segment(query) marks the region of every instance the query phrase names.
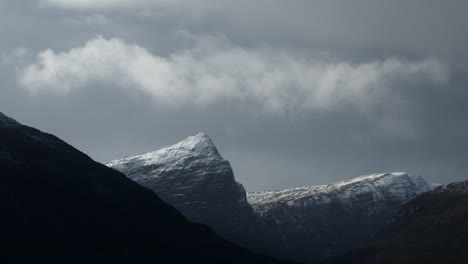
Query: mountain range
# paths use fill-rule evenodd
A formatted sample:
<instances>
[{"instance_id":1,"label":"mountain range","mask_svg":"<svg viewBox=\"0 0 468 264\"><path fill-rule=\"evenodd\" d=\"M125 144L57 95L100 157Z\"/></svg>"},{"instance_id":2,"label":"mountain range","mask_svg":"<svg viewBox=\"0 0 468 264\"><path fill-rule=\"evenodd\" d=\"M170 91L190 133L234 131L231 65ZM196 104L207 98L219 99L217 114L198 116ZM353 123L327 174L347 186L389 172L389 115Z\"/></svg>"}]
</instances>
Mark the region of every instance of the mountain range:
<instances>
[{"instance_id":1,"label":"mountain range","mask_svg":"<svg viewBox=\"0 0 468 264\"><path fill-rule=\"evenodd\" d=\"M209 137L202 133L188 138L174 145L152 152L116 160L103 165L56 137L24 125L0 113L0 229L1 235L0 259L2 263L58 262L63 263L199 263L287 263L280 260L329 264L360 263L468 263L468 181L443 185L428 183L423 177L400 172L370 174L327 185L247 193L240 183L236 182L231 166L220 154Z\"/></svg>"},{"instance_id":2,"label":"mountain range","mask_svg":"<svg viewBox=\"0 0 468 264\"><path fill-rule=\"evenodd\" d=\"M172 205L192 221L207 224L225 238L250 249L277 257L298 261L310 262L341 254L365 245L391 218L402 205L419 195L433 189L437 186L429 183L419 176L402 173L386 173L366 175L329 185L296 188L287 190L254 192L247 194L241 184L236 182L229 162L223 159L210 138L203 132L171 146L152 152L110 161L107 165L123 173L133 180L157 193L163 200Z\"/></svg>"}]
</instances>

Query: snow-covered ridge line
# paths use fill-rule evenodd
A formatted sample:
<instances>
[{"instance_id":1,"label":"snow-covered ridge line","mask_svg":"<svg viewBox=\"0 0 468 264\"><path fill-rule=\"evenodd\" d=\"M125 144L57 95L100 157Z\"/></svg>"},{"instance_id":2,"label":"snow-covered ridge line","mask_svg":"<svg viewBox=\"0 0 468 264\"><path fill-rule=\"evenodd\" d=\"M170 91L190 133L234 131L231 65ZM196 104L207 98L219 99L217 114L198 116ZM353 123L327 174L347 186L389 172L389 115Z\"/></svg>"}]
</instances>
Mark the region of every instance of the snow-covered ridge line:
<instances>
[{"instance_id":1,"label":"snow-covered ridge line","mask_svg":"<svg viewBox=\"0 0 468 264\"><path fill-rule=\"evenodd\" d=\"M447 192L451 193L455 192L460 193L468 193L468 181L462 181L464 182L459 182L451 183L447 185L442 186L442 187L435 190L435 192L442 193Z\"/></svg>"},{"instance_id":2,"label":"snow-covered ridge line","mask_svg":"<svg viewBox=\"0 0 468 264\"><path fill-rule=\"evenodd\" d=\"M386 191L393 192L395 196L402 195L406 195L405 191L398 190L411 184L417 190L422 192L431 190L440 185L428 183L420 175L410 175L404 172L396 172L392 173L379 173L360 176L331 184L305 187L300 187L291 189L263 191L248 193L248 202L255 206L260 206L273 203L284 202L286 203L305 198L314 198L325 202L330 199L320 199L332 193L340 194L341 198L348 198L364 192L373 192L379 195L379 189L388 187Z\"/></svg>"}]
</instances>

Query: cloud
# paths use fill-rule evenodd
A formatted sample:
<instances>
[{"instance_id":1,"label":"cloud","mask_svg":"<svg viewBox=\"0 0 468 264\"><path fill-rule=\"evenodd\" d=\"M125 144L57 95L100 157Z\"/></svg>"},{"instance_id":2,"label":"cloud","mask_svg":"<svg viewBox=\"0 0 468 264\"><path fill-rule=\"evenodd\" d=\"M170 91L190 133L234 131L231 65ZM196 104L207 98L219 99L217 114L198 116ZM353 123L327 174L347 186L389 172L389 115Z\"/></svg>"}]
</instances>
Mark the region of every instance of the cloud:
<instances>
[{"instance_id":1,"label":"cloud","mask_svg":"<svg viewBox=\"0 0 468 264\"><path fill-rule=\"evenodd\" d=\"M23 47L18 47L7 53L1 54L0 55L0 64L10 65L17 65L20 63L24 62L25 58L28 54L29 50Z\"/></svg>"},{"instance_id":2,"label":"cloud","mask_svg":"<svg viewBox=\"0 0 468 264\"><path fill-rule=\"evenodd\" d=\"M132 93L139 92L153 98L156 103L163 106L194 105L207 105L219 102L231 102L250 105L267 112L283 114L317 110L325 110L349 104L366 110L380 103L391 103L399 99L397 90L414 85L423 85L442 84L448 81L448 68L438 60L431 58L418 61L410 61L394 58L373 61L359 64L355 63L321 59L303 58L283 52L266 49L246 49L233 46L223 38L211 37L200 38L193 48L180 50L166 57L153 54L148 50L136 44L130 44L115 38L96 37L84 45L65 52L56 52L50 49L39 53L35 62L21 70L19 78L20 85L34 93L50 91L66 95L82 89L90 89L98 83L120 87Z\"/></svg>"},{"instance_id":3,"label":"cloud","mask_svg":"<svg viewBox=\"0 0 468 264\"><path fill-rule=\"evenodd\" d=\"M148 4L152 1L146 0L102 0L98 1L88 0L40 0L40 4L47 6L54 6L64 8L72 8L93 9L97 9L114 7L119 8L128 7L132 5L132 3L135 5L143 5Z\"/></svg>"},{"instance_id":4,"label":"cloud","mask_svg":"<svg viewBox=\"0 0 468 264\"><path fill-rule=\"evenodd\" d=\"M97 1L93 0L40 0L39 3L43 6L47 6L68 9L97 10L118 9L128 9L153 7L164 6L177 5L183 3L189 3L192 1L180 0L101 0Z\"/></svg>"},{"instance_id":5,"label":"cloud","mask_svg":"<svg viewBox=\"0 0 468 264\"><path fill-rule=\"evenodd\" d=\"M65 20L65 22L71 25L78 26L105 26L110 24L111 23L109 19L105 16L101 14L91 14L93 15L88 15L76 18L69 18Z\"/></svg>"},{"instance_id":6,"label":"cloud","mask_svg":"<svg viewBox=\"0 0 468 264\"><path fill-rule=\"evenodd\" d=\"M178 27L180 22L184 23L183 28L190 30L204 28L206 32L220 32L231 37L251 42L265 42L292 47L309 47L329 50L342 51L352 50L353 55L361 56L387 52L415 55L435 55L445 61L455 62L463 67L468 57L465 48L468 37L465 33L468 23L465 12L468 6L468 2L431 0L397 1L382 4L373 0L361 0L356 3L352 1L328 0L301 0L293 2L280 0L239 0L233 1L195 0L36 0L42 7L92 13L105 13L112 16L123 14L140 19L144 17L147 23L161 18L171 20L171 27Z\"/></svg>"},{"instance_id":7,"label":"cloud","mask_svg":"<svg viewBox=\"0 0 468 264\"><path fill-rule=\"evenodd\" d=\"M212 14L217 14L222 17L221 13L230 12L230 8L232 4L224 1L206 0L198 0L194 1L188 0L101 0L97 1L93 0L37 0L40 7L71 11L75 11L87 14L92 13L104 13L112 16L118 13L134 16L138 18L151 18L166 17L175 18L178 20L186 20L199 21L203 18L210 18Z\"/></svg>"}]
</instances>

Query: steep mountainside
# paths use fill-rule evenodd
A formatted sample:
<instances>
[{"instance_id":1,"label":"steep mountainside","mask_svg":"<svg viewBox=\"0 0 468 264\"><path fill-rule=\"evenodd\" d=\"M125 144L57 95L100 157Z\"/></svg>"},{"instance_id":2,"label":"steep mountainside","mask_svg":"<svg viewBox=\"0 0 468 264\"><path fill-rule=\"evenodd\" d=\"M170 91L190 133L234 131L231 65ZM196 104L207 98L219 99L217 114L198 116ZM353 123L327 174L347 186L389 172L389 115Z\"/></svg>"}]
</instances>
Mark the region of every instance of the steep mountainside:
<instances>
[{"instance_id":1,"label":"steep mountainside","mask_svg":"<svg viewBox=\"0 0 468 264\"><path fill-rule=\"evenodd\" d=\"M136 156L111 161L107 165L122 172L135 181L157 193L162 199L175 207L191 220L207 224L224 237L241 245L279 257L303 261L313 261L344 252L363 245L389 220L400 206L420 194L435 188L421 177L400 173L389 173L368 175L329 185L297 188L288 190L249 193L247 202L244 187L235 181L229 162L222 158L211 140L204 134L198 134L169 147L156 151Z\"/></svg>"},{"instance_id":2,"label":"steep mountainside","mask_svg":"<svg viewBox=\"0 0 468 264\"><path fill-rule=\"evenodd\" d=\"M130 180L122 174L96 162L56 137L22 125L0 113L0 206L2 213L0 220L0 229L2 245L0 249L0 258L2 263L58 262L63 263L155 263L159 262L168 263L180 262L207 263L272 263L271 259L253 254L220 238L206 226L189 222L177 211L162 201L151 191Z\"/></svg>"},{"instance_id":3,"label":"steep mountainside","mask_svg":"<svg viewBox=\"0 0 468 264\"><path fill-rule=\"evenodd\" d=\"M384 228L367 247L330 260L324 263L461 263L468 263L468 181L443 186L422 195L411 201L403 206L389 225Z\"/></svg>"},{"instance_id":4,"label":"steep mountainside","mask_svg":"<svg viewBox=\"0 0 468 264\"><path fill-rule=\"evenodd\" d=\"M241 184L235 181L232 169L229 163L221 157L212 141L207 135L201 133L190 137L176 144L157 151L112 161L106 164L110 167L119 170L133 180L157 193L163 200L172 205L185 215L190 220L208 225L224 237L243 245L254 247L256 243L251 243L256 231L255 225L256 221L252 208L247 202L245 190Z\"/></svg>"},{"instance_id":5,"label":"steep mountainside","mask_svg":"<svg viewBox=\"0 0 468 264\"><path fill-rule=\"evenodd\" d=\"M266 232L280 235L280 239L268 239L273 242L281 241L279 245L271 245L270 248L287 248L274 256L279 256L302 261L312 261L339 254L363 245L389 220L401 205L422 193L432 190L434 186L428 183L420 176L409 175L405 173L385 173L361 176L333 184L327 185L297 188L288 190L249 193L248 199L262 220Z\"/></svg>"}]
</instances>

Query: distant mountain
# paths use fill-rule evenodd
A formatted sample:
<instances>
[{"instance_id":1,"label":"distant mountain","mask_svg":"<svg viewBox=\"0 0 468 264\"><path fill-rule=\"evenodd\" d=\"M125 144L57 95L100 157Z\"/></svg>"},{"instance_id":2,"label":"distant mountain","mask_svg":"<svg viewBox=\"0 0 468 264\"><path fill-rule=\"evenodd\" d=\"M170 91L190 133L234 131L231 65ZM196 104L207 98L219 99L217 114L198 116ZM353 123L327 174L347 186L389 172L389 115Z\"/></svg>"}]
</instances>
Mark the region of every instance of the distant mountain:
<instances>
[{"instance_id":1,"label":"distant mountain","mask_svg":"<svg viewBox=\"0 0 468 264\"><path fill-rule=\"evenodd\" d=\"M464 181L437 188L418 197L404 205L393 219L366 247L329 260L323 263L422 263L468 263L468 181Z\"/></svg>"},{"instance_id":2,"label":"distant mountain","mask_svg":"<svg viewBox=\"0 0 468 264\"><path fill-rule=\"evenodd\" d=\"M424 192L432 190L435 186L425 181L422 177L400 173L388 173L367 175L330 185L307 187L278 191L267 191L250 193L246 196L243 186L236 182L228 161L222 158L212 141L206 134L201 133L186 139L172 146L156 151L136 156L111 161L107 165L122 172L140 184L154 191L165 201L172 205L188 218L194 221L207 224L224 237L248 248L278 257L302 261L313 261L348 251L363 245L389 220L401 205Z\"/></svg>"},{"instance_id":3,"label":"distant mountain","mask_svg":"<svg viewBox=\"0 0 468 264\"><path fill-rule=\"evenodd\" d=\"M0 249L0 262L5 263L99 263L275 263L272 259L257 255L224 240L204 225L189 222L176 210L162 201L151 191L139 185L122 174L94 161L84 154L54 136L20 124L14 120L0 113L0 239L3 243Z\"/></svg>"},{"instance_id":4,"label":"distant mountain","mask_svg":"<svg viewBox=\"0 0 468 264\"><path fill-rule=\"evenodd\" d=\"M115 160L105 165L120 171L136 182L156 192L160 198L173 206L181 212L190 220L208 225L225 238L243 245L247 245L251 248L256 246L252 239L257 237L256 217L251 206L247 203L246 192L243 186L235 180L230 164L221 157L212 141L206 134L201 133L190 137L174 145L152 152L136 156Z\"/></svg>"},{"instance_id":5,"label":"distant mountain","mask_svg":"<svg viewBox=\"0 0 468 264\"><path fill-rule=\"evenodd\" d=\"M277 253L273 255L301 261L310 261L322 259L328 256L333 256L359 247L363 245L392 218L400 206L422 193L432 190L435 186L427 182L420 176L409 175L405 173L384 173L367 175L328 185L306 187L277 191L268 191L249 193L248 200L260 217L265 234L279 234L279 238L271 238L267 240L272 242L271 248L275 248ZM280 252L279 248L284 248Z\"/></svg>"}]
</instances>

